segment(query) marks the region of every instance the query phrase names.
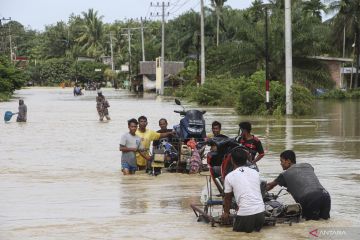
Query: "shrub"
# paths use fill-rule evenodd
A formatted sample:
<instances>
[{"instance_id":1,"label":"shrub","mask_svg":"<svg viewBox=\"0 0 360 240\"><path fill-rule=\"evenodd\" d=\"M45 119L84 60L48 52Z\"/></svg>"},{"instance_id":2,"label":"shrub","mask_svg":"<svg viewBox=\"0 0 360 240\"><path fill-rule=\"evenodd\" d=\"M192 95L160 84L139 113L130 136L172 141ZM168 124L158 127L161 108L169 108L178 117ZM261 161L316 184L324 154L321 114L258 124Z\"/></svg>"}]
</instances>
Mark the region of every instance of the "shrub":
<instances>
[{"instance_id":1,"label":"shrub","mask_svg":"<svg viewBox=\"0 0 360 240\"><path fill-rule=\"evenodd\" d=\"M320 96L320 98L325 99L345 99L347 96L346 92L340 89L335 89L331 90L327 92Z\"/></svg>"},{"instance_id":2,"label":"shrub","mask_svg":"<svg viewBox=\"0 0 360 240\"><path fill-rule=\"evenodd\" d=\"M285 104L285 86L281 83L277 81L270 81L270 98L271 104L268 110L265 103L265 75L264 71L259 71L248 77L232 78L228 75L213 77L208 78L205 84L199 87L195 87L195 82L187 84L175 92L175 96L180 97L184 97L191 101L194 101L201 105L224 106L228 106L235 107L237 112L244 115L251 115L255 114L260 115L275 115L279 116L285 114L286 105ZM294 115L306 115L312 113L312 109L313 97L308 89L299 85L293 85L293 109Z\"/></svg>"},{"instance_id":3,"label":"shrub","mask_svg":"<svg viewBox=\"0 0 360 240\"><path fill-rule=\"evenodd\" d=\"M293 113L295 116L308 115L312 113L313 113L313 106L314 98L309 89L299 85L293 85L292 89L293 95Z\"/></svg>"}]
</instances>

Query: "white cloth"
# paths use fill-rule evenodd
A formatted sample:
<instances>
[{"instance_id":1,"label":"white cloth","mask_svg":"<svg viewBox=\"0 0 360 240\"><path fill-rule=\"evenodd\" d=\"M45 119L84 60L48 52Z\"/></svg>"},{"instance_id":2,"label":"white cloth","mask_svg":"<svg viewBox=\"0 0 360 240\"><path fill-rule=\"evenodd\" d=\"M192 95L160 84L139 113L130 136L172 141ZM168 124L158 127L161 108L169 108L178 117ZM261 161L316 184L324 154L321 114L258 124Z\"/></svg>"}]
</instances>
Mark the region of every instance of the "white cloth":
<instances>
[{"instance_id":1,"label":"white cloth","mask_svg":"<svg viewBox=\"0 0 360 240\"><path fill-rule=\"evenodd\" d=\"M264 203L262 197L260 186L260 178L259 173L255 170L248 167L239 167L228 174L225 178L225 183L224 181L225 189L225 193L229 193L233 192L237 204L239 208L237 215L240 216L244 216L253 215L265 211Z\"/></svg>"}]
</instances>

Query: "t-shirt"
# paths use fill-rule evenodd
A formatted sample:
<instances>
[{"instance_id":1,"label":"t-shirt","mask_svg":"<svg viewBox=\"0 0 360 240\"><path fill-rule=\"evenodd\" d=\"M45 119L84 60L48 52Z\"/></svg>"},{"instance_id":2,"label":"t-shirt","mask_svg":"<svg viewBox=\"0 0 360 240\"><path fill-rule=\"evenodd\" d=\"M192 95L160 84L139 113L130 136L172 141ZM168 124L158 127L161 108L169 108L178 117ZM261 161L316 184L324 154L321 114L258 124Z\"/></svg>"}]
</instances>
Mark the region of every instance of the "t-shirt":
<instances>
[{"instance_id":1,"label":"t-shirt","mask_svg":"<svg viewBox=\"0 0 360 240\"><path fill-rule=\"evenodd\" d=\"M141 140L137 135L131 135L129 132L122 135L120 142L120 146L124 146L130 148L139 148ZM122 152L121 162L124 163L128 163L130 166L135 167L137 166L135 152Z\"/></svg>"},{"instance_id":2,"label":"t-shirt","mask_svg":"<svg viewBox=\"0 0 360 240\"><path fill-rule=\"evenodd\" d=\"M246 140L242 138L239 141L239 143L243 145L250 150L251 156L252 154L252 159L255 159L256 153L264 155L264 151L261 142L258 138L253 135L252 134L253 138L252 139L248 139Z\"/></svg>"},{"instance_id":3,"label":"t-shirt","mask_svg":"<svg viewBox=\"0 0 360 240\"><path fill-rule=\"evenodd\" d=\"M139 128L136 132L136 135L140 137L141 140L140 149L147 151L149 151L150 145L152 141L160 139L160 133L158 133L152 130L146 129L146 131L144 132L139 131ZM139 153L136 153L137 165L140 166L146 166L146 159L142 157Z\"/></svg>"},{"instance_id":4,"label":"t-shirt","mask_svg":"<svg viewBox=\"0 0 360 240\"><path fill-rule=\"evenodd\" d=\"M256 214L265 211L265 208L261 192L260 185L260 178L259 173L255 170L248 167L239 167L226 175L224 183L225 188L224 192L229 193L233 192L237 204L239 208L237 215L240 216L247 216Z\"/></svg>"},{"instance_id":5,"label":"t-shirt","mask_svg":"<svg viewBox=\"0 0 360 240\"><path fill-rule=\"evenodd\" d=\"M291 194L296 202L301 202L301 199L307 196L317 192L321 192L325 189L320 183L316 175L315 175L313 167L307 163L297 163L299 164L294 164L289 168L285 171L280 174L275 180L276 183L281 186L287 187L288 192Z\"/></svg>"}]
</instances>

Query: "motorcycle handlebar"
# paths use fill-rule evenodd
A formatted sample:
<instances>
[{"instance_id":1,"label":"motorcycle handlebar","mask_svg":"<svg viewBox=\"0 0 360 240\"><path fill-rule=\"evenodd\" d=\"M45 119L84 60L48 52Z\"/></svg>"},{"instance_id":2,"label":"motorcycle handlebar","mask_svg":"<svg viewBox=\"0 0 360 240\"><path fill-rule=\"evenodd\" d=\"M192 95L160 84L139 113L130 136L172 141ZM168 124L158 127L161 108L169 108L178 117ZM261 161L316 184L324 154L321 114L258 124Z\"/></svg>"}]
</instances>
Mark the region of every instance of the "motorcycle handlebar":
<instances>
[{"instance_id":1,"label":"motorcycle handlebar","mask_svg":"<svg viewBox=\"0 0 360 240\"><path fill-rule=\"evenodd\" d=\"M178 114L184 115L186 113L184 111L180 111L174 110L175 113L180 113Z\"/></svg>"}]
</instances>

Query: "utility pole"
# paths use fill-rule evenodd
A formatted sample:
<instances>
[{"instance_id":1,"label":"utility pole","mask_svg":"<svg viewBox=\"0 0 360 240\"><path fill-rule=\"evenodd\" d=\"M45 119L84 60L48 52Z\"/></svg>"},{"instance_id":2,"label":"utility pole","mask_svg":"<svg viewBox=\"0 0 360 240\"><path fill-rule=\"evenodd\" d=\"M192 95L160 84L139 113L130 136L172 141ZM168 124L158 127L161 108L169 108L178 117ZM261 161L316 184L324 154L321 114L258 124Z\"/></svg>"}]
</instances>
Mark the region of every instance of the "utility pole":
<instances>
[{"instance_id":1,"label":"utility pole","mask_svg":"<svg viewBox=\"0 0 360 240\"><path fill-rule=\"evenodd\" d=\"M12 41L11 32L10 23L9 25L9 39L10 55L10 60L12 64L13 62L13 56ZM2 21L11 21L11 17L7 18L4 18L4 17L0 19L0 26L2 23Z\"/></svg>"},{"instance_id":2,"label":"utility pole","mask_svg":"<svg viewBox=\"0 0 360 240\"><path fill-rule=\"evenodd\" d=\"M197 33L197 43L196 47L197 53L196 51L197 57L197 72L196 81L198 87L201 83L200 72L200 35L201 34Z\"/></svg>"},{"instance_id":3,"label":"utility pole","mask_svg":"<svg viewBox=\"0 0 360 240\"><path fill-rule=\"evenodd\" d=\"M270 88L269 69L269 55L268 36L268 10L266 6L265 9L265 48L265 71L266 89L266 106L268 110L270 107Z\"/></svg>"},{"instance_id":4,"label":"utility pole","mask_svg":"<svg viewBox=\"0 0 360 240\"><path fill-rule=\"evenodd\" d=\"M128 67L129 79L129 83L131 86L131 69L132 71L131 66L131 31L130 33L131 29L132 28L127 28L126 31L127 29L127 34L120 34L128 37L128 53L129 61L128 59L129 63Z\"/></svg>"},{"instance_id":5,"label":"utility pole","mask_svg":"<svg viewBox=\"0 0 360 240\"><path fill-rule=\"evenodd\" d=\"M160 66L161 64L160 89L156 89L156 90L159 95L163 95L164 93L164 84L165 66L165 61L164 57L165 53L165 8L170 6L170 5L169 1L167 5L166 6L164 1L161 5L162 9L162 15L161 13L162 21L162 40L161 53ZM159 3L158 2L156 6L159 7ZM151 5L152 6L153 6L152 2ZM157 16L159 15L158 13Z\"/></svg>"},{"instance_id":6,"label":"utility pole","mask_svg":"<svg viewBox=\"0 0 360 240\"><path fill-rule=\"evenodd\" d=\"M131 83L132 68L131 67L131 37L130 28L128 28L128 44L129 60L129 83Z\"/></svg>"},{"instance_id":7,"label":"utility pole","mask_svg":"<svg viewBox=\"0 0 360 240\"><path fill-rule=\"evenodd\" d=\"M140 18L141 24L141 33L142 49L142 61L145 61L145 54L144 39L144 32L143 21L142 17Z\"/></svg>"},{"instance_id":8,"label":"utility pole","mask_svg":"<svg viewBox=\"0 0 360 240\"><path fill-rule=\"evenodd\" d=\"M201 11L200 9L201 15L201 20L200 18L201 24L201 84L204 84L205 82L205 47L204 30L204 0L200 0L201 2Z\"/></svg>"},{"instance_id":9,"label":"utility pole","mask_svg":"<svg viewBox=\"0 0 360 240\"><path fill-rule=\"evenodd\" d=\"M9 24L9 38L10 52L10 58L12 64L14 59L13 58L13 51L12 44L12 40L10 26Z\"/></svg>"},{"instance_id":10,"label":"utility pole","mask_svg":"<svg viewBox=\"0 0 360 240\"><path fill-rule=\"evenodd\" d=\"M110 30L110 45L111 55L111 59L112 75L113 80L112 82L114 88L115 86L115 79L113 77L114 70L114 66L113 51L112 38L112 34Z\"/></svg>"},{"instance_id":11,"label":"utility pole","mask_svg":"<svg viewBox=\"0 0 360 240\"><path fill-rule=\"evenodd\" d=\"M110 31L110 43L111 57L111 63L112 71L114 71L114 67L113 52L112 38L112 34Z\"/></svg>"},{"instance_id":12,"label":"utility pole","mask_svg":"<svg viewBox=\"0 0 360 240\"><path fill-rule=\"evenodd\" d=\"M345 58L345 52L346 36L346 30L345 32L346 28L344 24L343 35L343 48L342 57ZM343 82L343 72L340 71L340 88L343 88L344 83ZM342 71L344 71L344 62L342 62Z\"/></svg>"},{"instance_id":13,"label":"utility pole","mask_svg":"<svg viewBox=\"0 0 360 240\"><path fill-rule=\"evenodd\" d=\"M144 44L143 29L146 29L146 27L143 27L142 20L141 18L141 25L140 29L139 27L129 28L131 27L125 28L123 29L126 30L127 30L127 34L121 34L123 35L127 35L128 37L128 43L129 61L129 83L131 83L132 68L131 67L131 30L141 30L142 42L142 48L143 61L145 61L145 53Z\"/></svg>"},{"instance_id":14,"label":"utility pole","mask_svg":"<svg viewBox=\"0 0 360 240\"><path fill-rule=\"evenodd\" d=\"M292 115L293 113L293 107L292 86L293 82L292 61L292 31L291 22L292 24L291 17L291 0L285 0L285 65L286 71L285 69L286 83L286 114L288 115Z\"/></svg>"},{"instance_id":15,"label":"utility pole","mask_svg":"<svg viewBox=\"0 0 360 240\"><path fill-rule=\"evenodd\" d=\"M166 3L162 2L162 39L161 56L161 87L159 93L161 95L165 94L164 93L164 72L165 74L164 67L165 69L164 60L164 56L165 46L164 48L165 42L165 4Z\"/></svg>"}]
</instances>

